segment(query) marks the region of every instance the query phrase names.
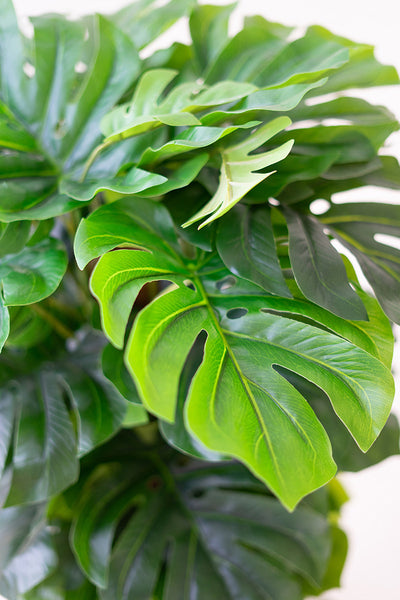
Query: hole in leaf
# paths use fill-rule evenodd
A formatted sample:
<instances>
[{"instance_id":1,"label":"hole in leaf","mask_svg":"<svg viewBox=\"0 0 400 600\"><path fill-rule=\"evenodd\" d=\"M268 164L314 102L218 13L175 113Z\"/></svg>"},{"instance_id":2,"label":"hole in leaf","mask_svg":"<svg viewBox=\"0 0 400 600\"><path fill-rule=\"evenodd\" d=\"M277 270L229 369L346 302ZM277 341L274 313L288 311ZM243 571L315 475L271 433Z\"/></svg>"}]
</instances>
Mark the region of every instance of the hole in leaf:
<instances>
[{"instance_id":1,"label":"hole in leaf","mask_svg":"<svg viewBox=\"0 0 400 600\"><path fill-rule=\"evenodd\" d=\"M321 215L328 211L331 205L330 202L324 199L320 199L313 201L310 205L310 210L312 214L317 215Z\"/></svg>"},{"instance_id":2,"label":"hole in leaf","mask_svg":"<svg viewBox=\"0 0 400 600\"><path fill-rule=\"evenodd\" d=\"M399 237L391 236L391 235L376 233L378 234L374 234L374 240L379 243L391 247L398 249L400 249L400 241Z\"/></svg>"},{"instance_id":3,"label":"hole in leaf","mask_svg":"<svg viewBox=\"0 0 400 600\"><path fill-rule=\"evenodd\" d=\"M248 309L244 308L233 308L235 309L230 309L226 314L227 318L232 319L236 319L240 318L244 316L248 313Z\"/></svg>"},{"instance_id":4,"label":"hole in leaf","mask_svg":"<svg viewBox=\"0 0 400 600\"><path fill-rule=\"evenodd\" d=\"M299 314L290 312L280 311L272 309L265 308L261 308L260 312L285 318L290 320L299 322L304 324L313 326L314 327L332 334L332 330L325 326L321 323L317 322L306 316Z\"/></svg>"},{"instance_id":5,"label":"hole in leaf","mask_svg":"<svg viewBox=\"0 0 400 600\"><path fill-rule=\"evenodd\" d=\"M137 502L130 506L129 506L118 523L114 536L112 547L116 547L115 546L124 530L137 511L140 506L140 502Z\"/></svg>"},{"instance_id":6,"label":"hole in leaf","mask_svg":"<svg viewBox=\"0 0 400 600\"><path fill-rule=\"evenodd\" d=\"M236 283L236 278L232 276L227 276L221 280L216 283L216 286L219 292L224 292L228 290L233 287Z\"/></svg>"},{"instance_id":7,"label":"hole in leaf","mask_svg":"<svg viewBox=\"0 0 400 600\"><path fill-rule=\"evenodd\" d=\"M185 286L194 291L196 291L196 288L194 284L190 279L184 281Z\"/></svg>"},{"instance_id":8,"label":"hole in leaf","mask_svg":"<svg viewBox=\"0 0 400 600\"><path fill-rule=\"evenodd\" d=\"M29 62L25 62L23 66L23 70L26 75L30 78L33 78L35 74L36 71L34 66L30 63Z\"/></svg>"},{"instance_id":9,"label":"hole in leaf","mask_svg":"<svg viewBox=\"0 0 400 600\"><path fill-rule=\"evenodd\" d=\"M75 72L81 74L86 72L88 67L87 66L84 62L80 61L78 61L75 65Z\"/></svg>"},{"instance_id":10,"label":"hole in leaf","mask_svg":"<svg viewBox=\"0 0 400 600\"><path fill-rule=\"evenodd\" d=\"M280 202L274 198L269 198L269 204L273 206L279 206L280 204Z\"/></svg>"}]
</instances>

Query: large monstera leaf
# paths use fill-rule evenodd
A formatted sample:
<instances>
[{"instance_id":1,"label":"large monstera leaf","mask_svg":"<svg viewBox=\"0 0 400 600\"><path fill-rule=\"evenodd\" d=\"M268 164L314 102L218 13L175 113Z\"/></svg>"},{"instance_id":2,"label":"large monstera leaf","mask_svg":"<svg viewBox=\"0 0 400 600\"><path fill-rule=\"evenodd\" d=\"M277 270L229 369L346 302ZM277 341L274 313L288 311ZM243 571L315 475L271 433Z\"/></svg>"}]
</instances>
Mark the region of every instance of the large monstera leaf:
<instances>
[{"instance_id":1,"label":"large monstera leaf","mask_svg":"<svg viewBox=\"0 0 400 600\"><path fill-rule=\"evenodd\" d=\"M93 471L79 495L79 502L72 506L74 517L71 539L73 550L84 573L98 588L99 597L103 600L137 599L155 597L165 600L180 598L236 598L238 594L248 600L302 598L302 586L305 582L320 587L330 553L330 533L325 514L323 492L317 502L299 507L294 514L289 514L242 466L230 464L217 466L186 460L184 466L178 466L175 456L144 449L133 463L135 449L128 463L111 458ZM125 440L132 449L133 441Z\"/></svg>"},{"instance_id":2,"label":"large monstera leaf","mask_svg":"<svg viewBox=\"0 0 400 600\"><path fill-rule=\"evenodd\" d=\"M328 437L306 400L277 370L281 367L308 379L327 393L337 414L364 452L373 443L388 417L393 395L393 383L389 370L385 366L377 327L366 322L349 322L310 302L265 294L260 287L233 276L215 255L202 253L196 261L182 256L169 214L164 207L148 200L123 200L101 208L80 224L75 243L75 252L80 266L101 255L92 275L91 288L101 307L103 329L113 344L122 349L133 303L141 288L148 282L160 280L173 284L140 312L136 318L126 346L125 359L146 408L168 423L175 420L181 374L191 348L201 332L206 331L203 359L192 380L183 410L185 427L193 438L209 450L238 458L269 486L287 507L293 508L299 499L331 478L335 470ZM371 319L378 319L390 346L392 337L390 326L381 313Z\"/></svg>"},{"instance_id":3,"label":"large monstera leaf","mask_svg":"<svg viewBox=\"0 0 400 600\"><path fill-rule=\"evenodd\" d=\"M1 49L0 124L0 170L2 182L0 193L0 218L4 221L37 218L41 219L63 213L80 204L59 190L61 179L68 188L68 180L80 180L87 156L101 140L100 120L117 102L138 75L140 62L134 45L125 34L105 18L97 16L79 21L72 21L59 16L51 15L32 19L34 30L33 42L19 33L11 0L1 0L0 45ZM128 182L137 190L162 182L163 178L156 176L150 183L151 173L144 179L142 171L132 171ZM103 160L101 167L103 176L115 172L126 157L125 149L122 156L113 159L109 153L106 166Z\"/></svg>"},{"instance_id":4,"label":"large monstera leaf","mask_svg":"<svg viewBox=\"0 0 400 600\"><path fill-rule=\"evenodd\" d=\"M0 362L1 390L1 412L0 429L2 433L0 447L1 494L2 500L8 506L41 501L58 493L76 480L79 472L78 458L106 440L120 428L127 410L127 403L100 370L99 353L105 343L99 334L82 331L76 339L69 340L69 350L60 352L57 346L58 358L53 357L50 350L40 350L40 346L25 352L14 350L4 351ZM45 347L50 343L47 338Z\"/></svg>"}]
</instances>

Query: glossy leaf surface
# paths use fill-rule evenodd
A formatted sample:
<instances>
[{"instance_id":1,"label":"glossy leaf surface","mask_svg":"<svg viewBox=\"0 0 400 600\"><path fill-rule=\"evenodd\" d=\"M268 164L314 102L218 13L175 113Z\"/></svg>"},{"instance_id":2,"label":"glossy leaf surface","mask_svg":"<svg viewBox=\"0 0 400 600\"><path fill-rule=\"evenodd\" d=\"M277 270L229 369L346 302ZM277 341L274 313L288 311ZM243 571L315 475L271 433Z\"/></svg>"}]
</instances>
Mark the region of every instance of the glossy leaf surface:
<instances>
[{"instance_id":1,"label":"glossy leaf surface","mask_svg":"<svg viewBox=\"0 0 400 600\"><path fill-rule=\"evenodd\" d=\"M140 463L127 469L112 462L95 471L83 490L73 528L72 541L75 553L87 576L100 587L99 594L101 599L148 598L155 594L163 600L183 597L216 598L235 598L238 590L246 598L258 600L262 598L301 598L301 581L321 582L330 551L329 535L325 517L310 506L299 507L294 514L289 514L244 470L237 465L213 467L196 462L182 468L162 461L153 463L151 454L143 453ZM123 521L123 515L131 511L131 516ZM96 541L101 533L101 547ZM113 542L119 529L117 543Z\"/></svg>"},{"instance_id":2,"label":"glossy leaf surface","mask_svg":"<svg viewBox=\"0 0 400 600\"><path fill-rule=\"evenodd\" d=\"M168 280L175 285L142 310L136 319L126 347L126 362L135 380L142 401L149 410L166 421L174 421L181 373L190 348L202 330L207 334L203 360L192 381L184 409L185 424L189 432L209 449L238 458L267 483L287 506L293 507L301 497L330 478L334 471L328 438L307 403L276 371L279 365L307 378L327 392L336 411L364 451L370 446L383 426L391 405L393 386L389 372L375 357L380 355L368 332L310 303L262 294L259 287L233 277L217 259L203 266L193 266L176 252L177 242L169 215L162 206L146 201L135 200L135 217L124 211L127 202L101 208L81 225L74 248L80 265L110 249L123 245L122 249L103 254L94 271L90 285L100 304L104 331L115 346L122 347L131 308L140 289L147 281ZM107 220L111 236L87 234L97 230L102 220ZM121 221L130 222L128 238L118 226ZM160 226L168 230L169 244L160 238ZM154 210L152 232L144 216ZM294 454L301 460L302 470L291 460ZM148 252L133 250L139 246ZM186 285L190 280L194 289Z\"/></svg>"},{"instance_id":3,"label":"glossy leaf surface","mask_svg":"<svg viewBox=\"0 0 400 600\"><path fill-rule=\"evenodd\" d=\"M53 15L34 18L32 22L35 29L32 54L29 49L27 40L19 33L11 0L1 0L2 23L0 30L0 45L8 51L1 54L0 123L0 143L4 149L0 156L0 170L2 181L0 196L0 218L5 221L36 218L47 218L70 210L80 204L57 190L61 175L77 181L82 173L83 164L91 150L102 140L99 125L101 117L110 110L138 74L139 61L136 49L126 36L103 17L94 17L81 21L73 21ZM25 74L24 67L28 63L33 70L30 77ZM74 70L77 64L83 65L85 73Z\"/></svg>"},{"instance_id":4,"label":"glossy leaf surface","mask_svg":"<svg viewBox=\"0 0 400 600\"><path fill-rule=\"evenodd\" d=\"M17 600L25 593L47 577L57 567L57 556L53 546L50 532L46 529L45 513L43 505L35 505L27 507L12 507L0 510L0 533L2 541L0 556L0 593L10 600Z\"/></svg>"},{"instance_id":5,"label":"glossy leaf surface","mask_svg":"<svg viewBox=\"0 0 400 600\"><path fill-rule=\"evenodd\" d=\"M3 414L2 423L6 433L0 451L0 466L5 466L1 487L7 505L19 504L43 500L57 493L74 482L78 475L78 458L106 440L120 427L127 409L126 402L99 370L98 355L103 343L99 334L84 335L79 344L75 339L70 341L71 351L62 352L56 361L36 348L24 355L12 350L3 353L0 363ZM14 441L10 449L11 435L14 435ZM5 461L9 451L10 459Z\"/></svg>"},{"instance_id":6,"label":"glossy leaf surface","mask_svg":"<svg viewBox=\"0 0 400 600\"><path fill-rule=\"evenodd\" d=\"M366 311L362 302L357 294L351 287L348 281L344 264L339 254L331 244L318 221L311 216L303 215L286 208L285 215L289 232L289 253L292 269L298 285L303 294L312 301L338 315L348 319L368 319Z\"/></svg>"}]
</instances>

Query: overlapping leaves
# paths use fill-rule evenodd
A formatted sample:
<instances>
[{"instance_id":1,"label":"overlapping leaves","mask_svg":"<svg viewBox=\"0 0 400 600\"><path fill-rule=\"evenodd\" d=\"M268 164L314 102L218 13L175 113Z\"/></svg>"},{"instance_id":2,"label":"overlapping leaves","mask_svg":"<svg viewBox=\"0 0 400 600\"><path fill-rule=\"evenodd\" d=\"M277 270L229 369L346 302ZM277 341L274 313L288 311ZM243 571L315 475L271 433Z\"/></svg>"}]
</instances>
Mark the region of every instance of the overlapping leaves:
<instances>
[{"instance_id":1,"label":"overlapping leaves","mask_svg":"<svg viewBox=\"0 0 400 600\"><path fill-rule=\"evenodd\" d=\"M43 505L7 508L0 514L0 532L4 541L0 555L1 570L0 591L11 599L37 600L48 597L60 600L94 600L98 598L130 599L155 597L164 600L187 596L216 600L221 597L234 598L238 589L246 598L258 600L267 597L301 599L306 592L316 594L338 583L343 562L339 556L336 539L340 530L328 522L342 504L340 486L319 491L304 502L293 514L289 514L248 471L236 463L218 465L185 459L155 438L152 443L140 441L140 429L137 436L125 431L83 460L81 477L74 487L51 502L45 521Z\"/></svg>"},{"instance_id":2,"label":"overlapping leaves","mask_svg":"<svg viewBox=\"0 0 400 600\"><path fill-rule=\"evenodd\" d=\"M138 74L139 61L136 49L127 36L105 19L97 16L80 21L73 21L53 15L31 19L34 26L33 48L30 41L19 33L11 0L1 0L0 45L1 49L0 130L0 144L3 149L0 155L0 170L2 181L0 193L0 218L4 221L35 218L45 218L65 212L80 204L58 190L61 177L78 179L87 156L101 139L99 124L101 118L116 103Z\"/></svg>"},{"instance_id":3,"label":"overlapping leaves","mask_svg":"<svg viewBox=\"0 0 400 600\"><path fill-rule=\"evenodd\" d=\"M78 458L107 439L120 428L127 410L127 403L99 369L99 352L104 344L99 334L87 333L79 339L70 341L70 351L61 351L56 347L59 357L54 359L49 341L29 351L9 350L3 352L0 364L1 374L1 412L0 429L2 433L0 447L1 490L2 502L11 505L40 501L55 495L75 481L79 472Z\"/></svg>"},{"instance_id":4,"label":"overlapping leaves","mask_svg":"<svg viewBox=\"0 0 400 600\"><path fill-rule=\"evenodd\" d=\"M329 480L335 470L328 437L306 401L277 371L278 365L305 377L323 389L329 396L336 412L363 450L368 450L387 419L393 395L393 383L389 372L380 361L379 341L374 341L374 327L348 322L311 303L264 294L258 286L233 277L212 253L195 264L181 256L169 214L161 205L138 199L103 207L81 223L74 246L78 261L82 267L91 259L103 254L93 273L91 287L101 306L103 329L114 345L122 348L132 306L139 291L148 282L160 279L175 284L142 310L136 318L126 346L126 362L134 378L144 405L160 418L172 422L175 418L181 373L192 345L203 330L207 334L203 359L192 381L184 409L185 425L191 435L208 449L239 458L270 487L287 506L293 507L302 496ZM387 340L391 340L391 331L381 314L380 318Z\"/></svg>"},{"instance_id":5,"label":"overlapping leaves","mask_svg":"<svg viewBox=\"0 0 400 600\"><path fill-rule=\"evenodd\" d=\"M320 588L331 550L330 530L327 524L324 492L316 501L298 508L294 514L288 514L243 467L233 464L214 466L195 461L180 467L161 447L155 456L154 450L137 451L137 461L126 463L109 456L109 462L94 470L79 496L79 502L73 509L75 515L71 538L75 554L86 576L98 587L99 598L127 599L156 597L165 600L184 597L217 598L235 598L238 592L248 599L275 598L301 598L304 582ZM101 534L102 544L97 541Z\"/></svg>"}]
</instances>

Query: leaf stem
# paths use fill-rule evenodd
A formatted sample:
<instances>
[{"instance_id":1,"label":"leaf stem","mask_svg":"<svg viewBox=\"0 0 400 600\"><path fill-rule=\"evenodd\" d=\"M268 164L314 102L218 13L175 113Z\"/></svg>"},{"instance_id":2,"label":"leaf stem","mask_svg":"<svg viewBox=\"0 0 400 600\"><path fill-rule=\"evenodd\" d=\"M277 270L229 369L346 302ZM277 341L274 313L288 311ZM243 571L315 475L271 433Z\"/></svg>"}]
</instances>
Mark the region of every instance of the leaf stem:
<instances>
[{"instance_id":1,"label":"leaf stem","mask_svg":"<svg viewBox=\"0 0 400 600\"><path fill-rule=\"evenodd\" d=\"M58 319L52 314L38 304L32 304L31 309L39 315L43 320L47 321L58 334L64 339L68 339L74 336L74 332L68 328Z\"/></svg>"},{"instance_id":2,"label":"leaf stem","mask_svg":"<svg viewBox=\"0 0 400 600\"><path fill-rule=\"evenodd\" d=\"M107 140L100 144L93 150L85 164L80 180L79 180L81 184L86 178L88 172L96 159L104 149L110 146L114 143L120 140L120 139L113 139L111 140ZM121 140L123 139L125 139L121 137Z\"/></svg>"}]
</instances>

